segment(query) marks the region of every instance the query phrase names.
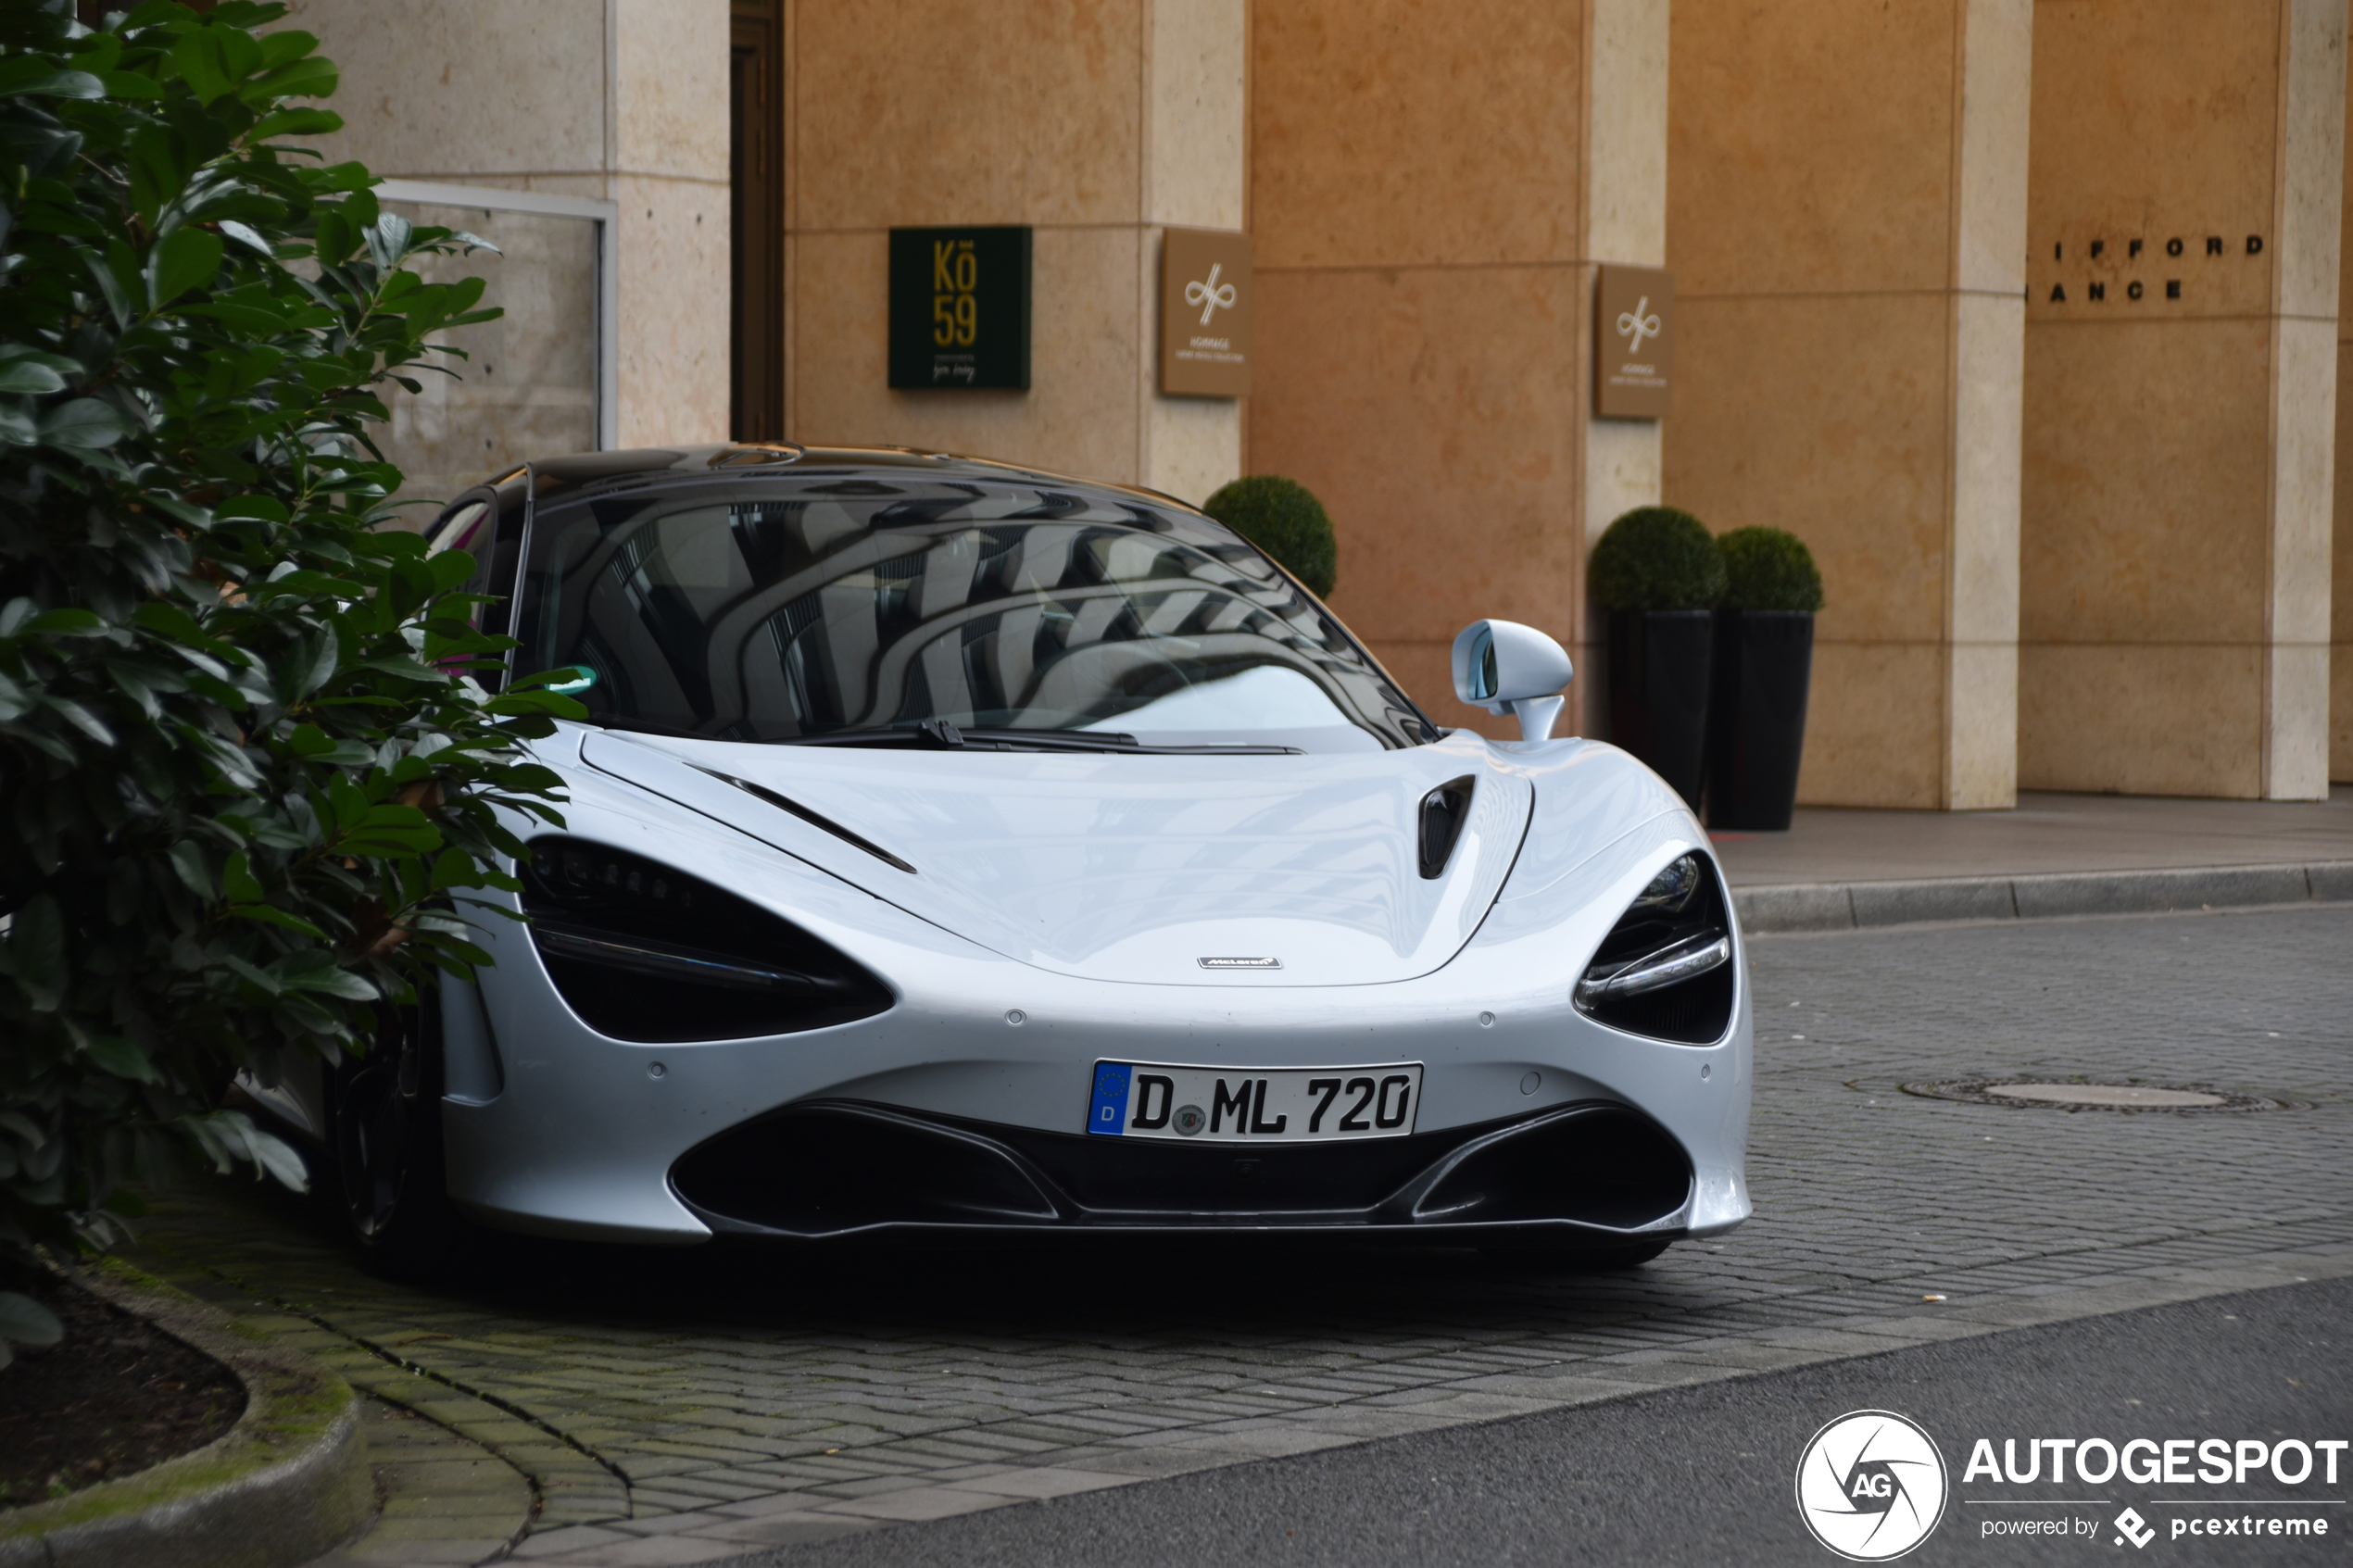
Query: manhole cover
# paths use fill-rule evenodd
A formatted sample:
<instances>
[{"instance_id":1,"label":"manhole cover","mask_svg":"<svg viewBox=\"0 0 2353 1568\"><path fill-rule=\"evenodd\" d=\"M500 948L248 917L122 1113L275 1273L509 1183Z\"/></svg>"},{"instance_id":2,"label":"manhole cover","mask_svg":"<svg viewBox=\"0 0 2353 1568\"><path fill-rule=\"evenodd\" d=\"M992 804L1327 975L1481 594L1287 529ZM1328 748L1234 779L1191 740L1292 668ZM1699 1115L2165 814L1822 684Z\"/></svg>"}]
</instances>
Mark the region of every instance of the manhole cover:
<instances>
[{"instance_id":1,"label":"manhole cover","mask_svg":"<svg viewBox=\"0 0 2353 1568\"><path fill-rule=\"evenodd\" d=\"M2120 1111L2159 1110L2178 1113L2268 1111L2290 1109L2296 1101L2221 1091L2207 1085L2118 1084L2038 1080L1967 1079L1956 1081L1904 1084L1903 1091L1915 1096L1976 1104Z\"/></svg>"}]
</instances>

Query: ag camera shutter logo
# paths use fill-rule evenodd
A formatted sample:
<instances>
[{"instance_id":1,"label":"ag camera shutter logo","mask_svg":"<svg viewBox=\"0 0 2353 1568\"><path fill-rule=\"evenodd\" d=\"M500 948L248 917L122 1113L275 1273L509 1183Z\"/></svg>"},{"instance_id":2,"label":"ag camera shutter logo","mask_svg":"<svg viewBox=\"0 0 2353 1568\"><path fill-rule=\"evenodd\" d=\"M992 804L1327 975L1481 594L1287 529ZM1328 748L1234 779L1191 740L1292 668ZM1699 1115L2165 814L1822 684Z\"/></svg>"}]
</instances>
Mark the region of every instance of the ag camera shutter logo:
<instances>
[{"instance_id":1,"label":"ag camera shutter logo","mask_svg":"<svg viewBox=\"0 0 2353 1568\"><path fill-rule=\"evenodd\" d=\"M1800 1457L1795 1484L1797 1504L1807 1528L1826 1549L1853 1562L1881 1562L1902 1556L1926 1539L1941 1519L1948 1497L1947 1473L1940 1452L1924 1430L1906 1417L1891 1411L1868 1410L1847 1413L1825 1425L1812 1438Z\"/></svg>"}]
</instances>

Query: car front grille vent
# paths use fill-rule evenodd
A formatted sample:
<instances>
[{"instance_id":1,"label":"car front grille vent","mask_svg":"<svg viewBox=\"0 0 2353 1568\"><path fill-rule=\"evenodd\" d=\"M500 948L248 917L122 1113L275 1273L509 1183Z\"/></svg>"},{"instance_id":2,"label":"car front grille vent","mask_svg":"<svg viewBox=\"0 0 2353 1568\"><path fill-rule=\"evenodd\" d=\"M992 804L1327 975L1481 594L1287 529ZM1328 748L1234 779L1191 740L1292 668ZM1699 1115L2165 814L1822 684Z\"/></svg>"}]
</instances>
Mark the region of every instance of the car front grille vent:
<instances>
[{"instance_id":1,"label":"car front grille vent","mask_svg":"<svg viewBox=\"0 0 2353 1568\"><path fill-rule=\"evenodd\" d=\"M1729 922L1718 880L1705 857L1688 853L1664 868L1638 897L1604 939L1573 990L1577 1010L1611 1027L1653 1038L1694 1045L1713 1044L1730 1026L1734 998L1734 964Z\"/></svg>"},{"instance_id":2,"label":"car front grille vent","mask_svg":"<svg viewBox=\"0 0 2353 1568\"><path fill-rule=\"evenodd\" d=\"M1443 873L1467 818L1476 785L1475 777L1466 774L1439 786L1423 797L1418 809L1419 870L1422 879L1434 880Z\"/></svg>"},{"instance_id":3,"label":"car front grille vent","mask_svg":"<svg viewBox=\"0 0 2353 1568\"><path fill-rule=\"evenodd\" d=\"M533 941L560 995L585 1023L610 1038L648 1043L752 1038L829 1026L882 1012L893 1003L890 993L875 977L825 943L751 901L648 858L583 839L545 834L533 840L520 873Z\"/></svg>"},{"instance_id":4,"label":"car front grille vent","mask_svg":"<svg viewBox=\"0 0 2353 1568\"><path fill-rule=\"evenodd\" d=\"M746 780L698 765L698 770L816 827L908 874L919 874L914 866L829 818L777 792Z\"/></svg>"}]
</instances>

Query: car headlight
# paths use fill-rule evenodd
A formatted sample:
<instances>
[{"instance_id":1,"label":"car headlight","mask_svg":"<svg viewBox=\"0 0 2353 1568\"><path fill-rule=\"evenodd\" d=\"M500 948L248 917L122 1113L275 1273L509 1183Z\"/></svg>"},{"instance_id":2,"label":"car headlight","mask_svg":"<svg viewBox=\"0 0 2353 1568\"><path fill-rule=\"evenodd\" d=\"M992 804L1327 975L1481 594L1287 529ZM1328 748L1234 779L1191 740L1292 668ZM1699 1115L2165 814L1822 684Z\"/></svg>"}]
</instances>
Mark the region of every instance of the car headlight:
<instances>
[{"instance_id":1,"label":"car headlight","mask_svg":"<svg viewBox=\"0 0 2353 1568\"><path fill-rule=\"evenodd\" d=\"M641 856L579 839L549 834L533 839L520 874L532 938L557 990L576 1014L598 1032L616 1039L658 1043L754 1037L818 1028L878 1013L892 1005L887 987L845 955L774 914L724 889Z\"/></svg>"},{"instance_id":2,"label":"car headlight","mask_svg":"<svg viewBox=\"0 0 2353 1568\"><path fill-rule=\"evenodd\" d=\"M1732 947L1718 880L1705 857L1689 853L1669 863L1639 894L1602 944L1573 990L1574 1006L1597 1021L1629 1033L1679 1043L1712 1044L1729 1028L1734 998Z\"/></svg>"}]
</instances>

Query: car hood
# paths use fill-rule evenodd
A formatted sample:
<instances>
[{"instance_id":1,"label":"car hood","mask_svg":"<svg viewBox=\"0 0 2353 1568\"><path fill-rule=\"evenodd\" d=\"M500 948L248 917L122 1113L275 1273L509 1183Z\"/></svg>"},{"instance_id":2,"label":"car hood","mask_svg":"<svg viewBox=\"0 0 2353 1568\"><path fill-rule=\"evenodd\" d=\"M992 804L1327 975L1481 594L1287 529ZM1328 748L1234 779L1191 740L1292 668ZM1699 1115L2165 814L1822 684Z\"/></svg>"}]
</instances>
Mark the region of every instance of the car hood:
<instances>
[{"instance_id":1,"label":"car hood","mask_svg":"<svg viewBox=\"0 0 2353 1568\"><path fill-rule=\"evenodd\" d=\"M1503 887L1529 822L1533 791L1525 772L1470 734L1408 750L1338 755L1202 757L824 748L698 741L598 731L582 735L580 758L587 766L735 827L925 919L1010 958L1072 977L1149 984L1261 986L1381 983L1413 978L1441 967L1473 936ZM1442 873L1425 880L1418 868L1418 803L1434 787L1467 774L1477 780L1470 813ZM1205 967L1202 960L1275 960L1280 968Z\"/></svg>"}]
</instances>

